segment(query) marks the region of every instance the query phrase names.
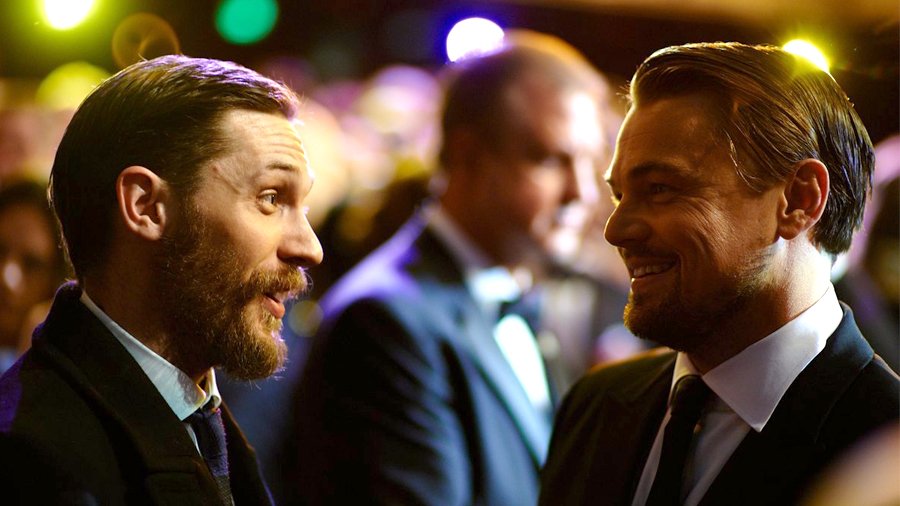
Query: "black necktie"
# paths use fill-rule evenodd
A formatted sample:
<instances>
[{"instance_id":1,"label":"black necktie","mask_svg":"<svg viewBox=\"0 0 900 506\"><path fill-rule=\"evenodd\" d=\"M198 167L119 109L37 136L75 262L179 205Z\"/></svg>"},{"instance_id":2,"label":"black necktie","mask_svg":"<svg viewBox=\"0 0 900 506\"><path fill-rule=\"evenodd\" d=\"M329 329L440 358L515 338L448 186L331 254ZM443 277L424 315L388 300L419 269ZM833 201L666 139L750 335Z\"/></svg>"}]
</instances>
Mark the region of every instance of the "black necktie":
<instances>
[{"instance_id":1,"label":"black necktie","mask_svg":"<svg viewBox=\"0 0 900 506\"><path fill-rule=\"evenodd\" d=\"M211 401L190 415L187 420L190 424L196 436L200 452L207 464L217 484L223 500L226 505L233 504L230 486L225 432L220 410L212 407Z\"/></svg>"},{"instance_id":2,"label":"black necktie","mask_svg":"<svg viewBox=\"0 0 900 506\"><path fill-rule=\"evenodd\" d=\"M646 505L651 506L676 505L681 503L681 491L685 464L696 424L699 420L702 408L710 393L709 389L698 375L689 375L680 379L676 385L671 405L671 415L664 432L661 455L655 478Z\"/></svg>"}]
</instances>

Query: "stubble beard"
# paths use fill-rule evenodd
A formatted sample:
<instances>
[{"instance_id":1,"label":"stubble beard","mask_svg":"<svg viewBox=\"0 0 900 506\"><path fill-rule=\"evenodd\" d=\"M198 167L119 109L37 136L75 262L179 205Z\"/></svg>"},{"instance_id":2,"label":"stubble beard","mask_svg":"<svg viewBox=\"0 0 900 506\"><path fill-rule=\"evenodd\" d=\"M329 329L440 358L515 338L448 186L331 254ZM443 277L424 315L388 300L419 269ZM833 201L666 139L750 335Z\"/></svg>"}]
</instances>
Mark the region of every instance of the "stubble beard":
<instances>
[{"instance_id":1,"label":"stubble beard","mask_svg":"<svg viewBox=\"0 0 900 506\"><path fill-rule=\"evenodd\" d=\"M220 365L230 377L242 380L263 379L283 369L287 354L287 348L281 336L282 322L262 307L261 301L265 293L288 291L296 294L306 285L304 275L299 269L292 268L276 271L254 271L245 283L242 278L245 271L234 251L217 242L198 211L185 211L184 220L171 235L163 240L157 275L157 290L162 317L167 323L167 334L171 337L166 347L172 363L186 370L201 370Z\"/></svg>"},{"instance_id":2,"label":"stubble beard","mask_svg":"<svg viewBox=\"0 0 900 506\"><path fill-rule=\"evenodd\" d=\"M724 322L729 321L748 306L749 302L760 293L763 285L763 266L760 264L747 267L734 275L732 281L715 293L711 293L702 300L690 300L684 296L681 279L677 280L674 287L660 301L655 303L635 297L633 293L629 293L623 317L626 328L639 338L649 340L689 354L703 347L714 346L717 339L728 339L728 336L719 335Z\"/></svg>"}]
</instances>

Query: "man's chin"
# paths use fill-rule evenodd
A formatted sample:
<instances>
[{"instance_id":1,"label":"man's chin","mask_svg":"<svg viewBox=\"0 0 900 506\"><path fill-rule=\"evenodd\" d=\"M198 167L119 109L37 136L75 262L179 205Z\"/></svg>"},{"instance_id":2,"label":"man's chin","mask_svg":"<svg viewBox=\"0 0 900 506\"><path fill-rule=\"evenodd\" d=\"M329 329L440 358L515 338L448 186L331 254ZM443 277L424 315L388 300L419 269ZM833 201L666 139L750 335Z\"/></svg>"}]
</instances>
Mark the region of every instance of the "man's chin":
<instances>
[{"instance_id":1,"label":"man's chin","mask_svg":"<svg viewBox=\"0 0 900 506\"><path fill-rule=\"evenodd\" d=\"M624 325L631 333L640 338L651 341L660 342L665 339L667 329L671 329L672 321L657 307L648 307L647 305L635 303L633 300L629 300L625 308L624 317Z\"/></svg>"},{"instance_id":2,"label":"man's chin","mask_svg":"<svg viewBox=\"0 0 900 506\"><path fill-rule=\"evenodd\" d=\"M245 380L256 380L263 379L283 370L287 355L287 347L281 335L282 324L281 320L274 318L270 313L266 313L260 318L258 314L253 320L252 328L246 328L242 335L230 335L233 341L228 344L221 361L222 367L228 375L236 379Z\"/></svg>"},{"instance_id":3,"label":"man's chin","mask_svg":"<svg viewBox=\"0 0 900 506\"><path fill-rule=\"evenodd\" d=\"M268 342L259 341L252 346L246 347L240 355L231 357L236 360L227 360L223 363L222 367L229 376L236 379L247 381L265 379L283 370L286 362L287 348L284 342L279 338L275 339L272 335L268 335Z\"/></svg>"},{"instance_id":4,"label":"man's chin","mask_svg":"<svg viewBox=\"0 0 900 506\"><path fill-rule=\"evenodd\" d=\"M552 234L546 246L547 254L557 262L566 265L575 263L581 248L582 238L579 232L575 230L565 229L561 229Z\"/></svg>"}]
</instances>

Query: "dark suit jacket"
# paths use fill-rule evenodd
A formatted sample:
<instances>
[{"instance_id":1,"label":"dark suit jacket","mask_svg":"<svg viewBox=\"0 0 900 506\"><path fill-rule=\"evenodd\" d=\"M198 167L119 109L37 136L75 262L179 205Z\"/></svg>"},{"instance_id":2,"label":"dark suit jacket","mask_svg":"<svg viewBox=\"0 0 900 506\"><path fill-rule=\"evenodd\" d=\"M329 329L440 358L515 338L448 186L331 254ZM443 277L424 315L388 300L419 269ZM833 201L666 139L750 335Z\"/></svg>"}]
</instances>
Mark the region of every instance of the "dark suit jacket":
<instances>
[{"instance_id":1,"label":"dark suit jacket","mask_svg":"<svg viewBox=\"0 0 900 506\"><path fill-rule=\"evenodd\" d=\"M848 308L844 306L843 320L823 350L806 368L789 388L762 432L751 431L740 444L710 487L701 504L762 505L795 503L818 473L851 445L881 425L896 420L900 414L898 379L863 339ZM558 414L548 460L542 476L541 505L630 505L646 459L664 414L674 367L675 353L668 351L654 353L598 370L581 380L565 399Z\"/></svg>"},{"instance_id":2,"label":"dark suit jacket","mask_svg":"<svg viewBox=\"0 0 900 506\"><path fill-rule=\"evenodd\" d=\"M314 504L340 504L525 505L537 503L538 471L549 438L550 420L535 411L493 338L493 327L464 286L461 272L439 241L415 218L383 246L344 277L323 299L325 321L313 344L296 397L293 441L284 446L290 451L286 481L297 494L288 502Z\"/></svg>"},{"instance_id":3,"label":"dark suit jacket","mask_svg":"<svg viewBox=\"0 0 900 506\"><path fill-rule=\"evenodd\" d=\"M4 504L34 504L42 501L55 504L221 504L215 482L185 429L137 363L106 328L79 300L81 290L71 283L60 288L46 321L35 332L32 349L0 379L0 477ZM253 452L225 407L223 419L226 428L233 495L236 504L269 504L268 492L260 476Z\"/></svg>"}]
</instances>

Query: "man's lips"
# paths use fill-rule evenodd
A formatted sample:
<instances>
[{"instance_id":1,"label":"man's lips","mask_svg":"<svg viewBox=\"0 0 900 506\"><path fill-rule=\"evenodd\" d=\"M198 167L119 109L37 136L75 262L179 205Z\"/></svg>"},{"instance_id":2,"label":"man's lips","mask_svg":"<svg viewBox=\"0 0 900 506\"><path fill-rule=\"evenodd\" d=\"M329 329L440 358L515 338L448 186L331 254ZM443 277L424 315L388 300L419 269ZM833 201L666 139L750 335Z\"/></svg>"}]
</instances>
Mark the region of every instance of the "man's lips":
<instances>
[{"instance_id":1,"label":"man's lips","mask_svg":"<svg viewBox=\"0 0 900 506\"><path fill-rule=\"evenodd\" d=\"M265 294L263 303L266 308L275 318L279 319L283 318L285 311L284 302L287 297L287 292L279 292L281 293L269 294Z\"/></svg>"},{"instance_id":2,"label":"man's lips","mask_svg":"<svg viewBox=\"0 0 900 506\"><path fill-rule=\"evenodd\" d=\"M264 304L269 312L279 319L283 318L285 311L285 303L290 300L296 297L300 290L287 289L280 291L273 291L264 293Z\"/></svg>"},{"instance_id":3,"label":"man's lips","mask_svg":"<svg viewBox=\"0 0 900 506\"><path fill-rule=\"evenodd\" d=\"M675 263L670 261L671 262L666 262L641 265L637 265L633 267L629 266L629 270L632 279L638 279L653 275L662 273L670 269Z\"/></svg>"}]
</instances>

